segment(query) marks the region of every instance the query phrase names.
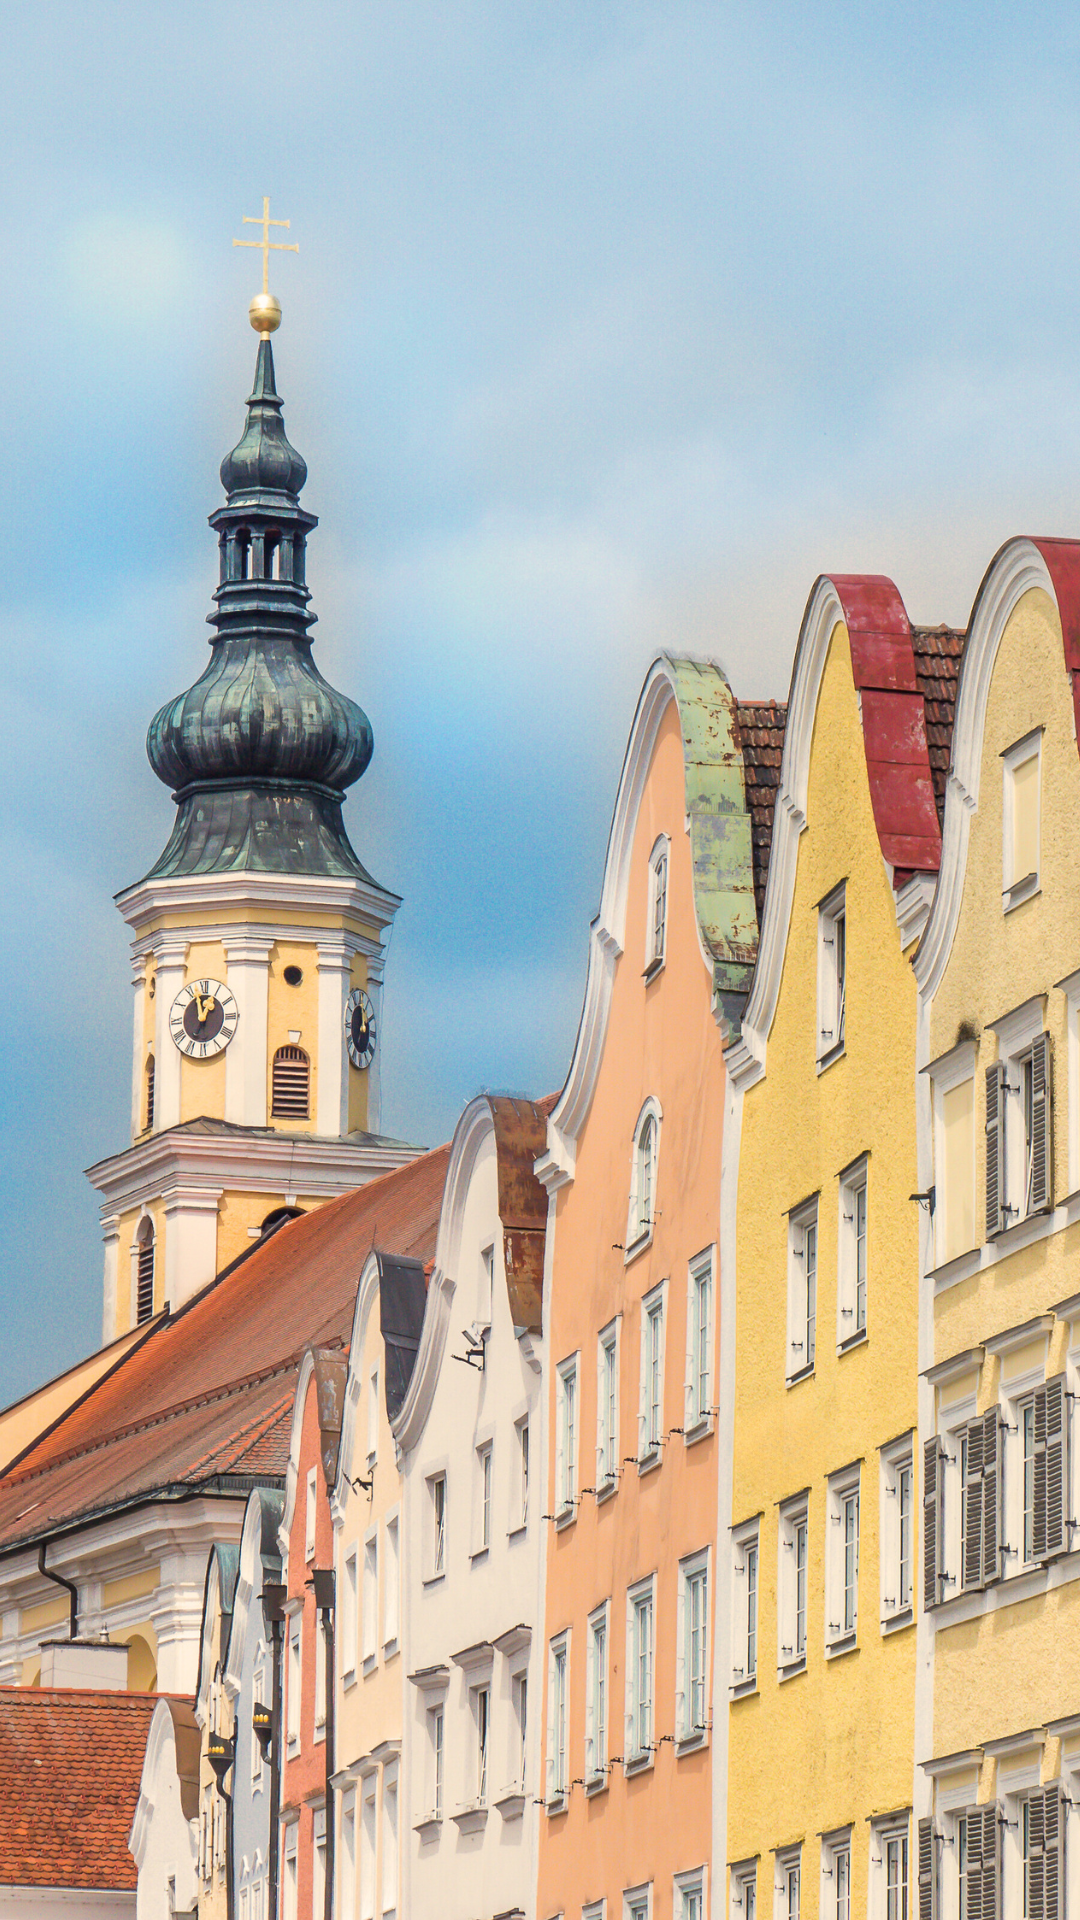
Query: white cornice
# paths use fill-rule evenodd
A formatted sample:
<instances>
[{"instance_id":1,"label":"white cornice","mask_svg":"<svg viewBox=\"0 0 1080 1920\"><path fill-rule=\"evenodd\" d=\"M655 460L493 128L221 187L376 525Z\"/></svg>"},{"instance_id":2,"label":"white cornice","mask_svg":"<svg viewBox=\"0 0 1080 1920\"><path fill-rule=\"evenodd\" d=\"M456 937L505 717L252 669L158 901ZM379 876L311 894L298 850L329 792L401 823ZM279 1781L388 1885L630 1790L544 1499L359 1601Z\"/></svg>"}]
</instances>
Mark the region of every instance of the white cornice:
<instances>
[{"instance_id":1,"label":"white cornice","mask_svg":"<svg viewBox=\"0 0 1080 1920\"><path fill-rule=\"evenodd\" d=\"M989 692L999 646L1008 622L1021 597L1035 587L1045 591L1056 607L1057 599L1050 573L1038 549L1026 538L1007 542L990 565L977 597L962 658L957 693L938 882L927 923L913 963L920 993L932 999L943 977L955 934L964 889L971 818L978 804L983 737Z\"/></svg>"},{"instance_id":2,"label":"white cornice","mask_svg":"<svg viewBox=\"0 0 1080 1920\"><path fill-rule=\"evenodd\" d=\"M461 1236L470 1187L479 1154L486 1141L494 1137L494 1121L489 1100L486 1095L477 1095L469 1102L458 1119L450 1149L438 1224L435 1257L436 1270L457 1273L461 1265Z\"/></svg>"},{"instance_id":3,"label":"white cornice","mask_svg":"<svg viewBox=\"0 0 1080 1920\"><path fill-rule=\"evenodd\" d=\"M194 1197L239 1188L256 1192L300 1191L315 1198L331 1198L413 1161L424 1149L405 1145L350 1144L347 1140L270 1133L197 1133L181 1127L152 1135L86 1170L89 1181L103 1197L103 1215L127 1212L155 1198Z\"/></svg>"},{"instance_id":4,"label":"white cornice","mask_svg":"<svg viewBox=\"0 0 1080 1920\"><path fill-rule=\"evenodd\" d=\"M402 899L375 883L348 878L266 873L248 869L233 873L197 875L175 879L141 880L114 896L119 910L137 934L162 913L219 909L233 921L238 910L264 908L272 915L283 908L354 913L382 929L391 923Z\"/></svg>"},{"instance_id":5,"label":"white cornice","mask_svg":"<svg viewBox=\"0 0 1080 1920\"><path fill-rule=\"evenodd\" d=\"M724 1055L728 1073L738 1087L751 1086L765 1071L768 1038L775 1013L783 971L795 885L799 840L806 825L806 801L811 747L821 681L833 630L846 619L832 580L820 578L815 585L806 608L797 645L788 707L779 787L774 811L767 887L756 963L739 1042Z\"/></svg>"},{"instance_id":6,"label":"white cornice","mask_svg":"<svg viewBox=\"0 0 1080 1920\"><path fill-rule=\"evenodd\" d=\"M244 944L259 950L257 957L266 958L275 943L286 936L291 943L316 945L322 955L339 942L345 959L356 953L364 955L372 963L385 960L385 948L377 937L367 936L354 929L321 926L314 923L287 923L256 920L221 919L213 922L195 922L165 929L156 924L135 938L131 946L131 959L136 985L142 980L141 964L149 955L160 961L166 947L173 950L182 965L188 947L194 944L219 943L224 946L229 962L239 957Z\"/></svg>"}]
</instances>

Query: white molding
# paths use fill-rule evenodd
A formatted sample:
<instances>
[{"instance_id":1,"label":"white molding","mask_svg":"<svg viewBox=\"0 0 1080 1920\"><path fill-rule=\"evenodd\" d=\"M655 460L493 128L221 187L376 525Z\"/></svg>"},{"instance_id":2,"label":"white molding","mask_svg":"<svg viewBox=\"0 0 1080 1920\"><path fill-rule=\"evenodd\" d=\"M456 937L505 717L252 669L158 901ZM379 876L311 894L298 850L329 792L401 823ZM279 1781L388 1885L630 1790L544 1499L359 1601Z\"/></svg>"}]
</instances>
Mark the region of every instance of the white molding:
<instances>
[{"instance_id":1,"label":"white molding","mask_svg":"<svg viewBox=\"0 0 1080 1920\"><path fill-rule=\"evenodd\" d=\"M174 1184L187 1181L205 1188L212 1186L272 1193L285 1190L330 1198L413 1161L424 1149L400 1143L365 1143L280 1132L196 1133L179 1126L149 1137L87 1169L87 1177L102 1196L109 1215L133 1210L145 1202L164 1196Z\"/></svg>"},{"instance_id":2,"label":"white molding","mask_svg":"<svg viewBox=\"0 0 1080 1920\"><path fill-rule=\"evenodd\" d=\"M374 883L356 879L264 873L249 868L233 873L196 875L174 879L142 880L114 895L116 905L127 922L140 934L161 914L218 908L231 917L237 908L263 907L273 915L283 907L295 910L311 909L355 914L381 929L392 922L402 898Z\"/></svg>"},{"instance_id":3,"label":"white molding","mask_svg":"<svg viewBox=\"0 0 1080 1920\"><path fill-rule=\"evenodd\" d=\"M360 1277L354 1309L349 1349L349 1364L344 1395L342 1426L335 1485L331 1493L331 1510L336 1536L344 1527L353 1463L354 1447L362 1397L367 1381L364 1374L364 1360L369 1314L379 1300L379 1274L376 1254L372 1251L366 1258Z\"/></svg>"},{"instance_id":4,"label":"white molding","mask_svg":"<svg viewBox=\"0 0 1080 1920\"><path fill-rule=\"evenodd\" d=\"M305 1349L298 1374L293 1407L284 1505L278 1536L282 1560L282 1582L288 1583L289 1540L294 1517L299 1468L300 1446L308 1392L314 1377L315 1355L310 1346Z\"/></svg>"}]
</instances>

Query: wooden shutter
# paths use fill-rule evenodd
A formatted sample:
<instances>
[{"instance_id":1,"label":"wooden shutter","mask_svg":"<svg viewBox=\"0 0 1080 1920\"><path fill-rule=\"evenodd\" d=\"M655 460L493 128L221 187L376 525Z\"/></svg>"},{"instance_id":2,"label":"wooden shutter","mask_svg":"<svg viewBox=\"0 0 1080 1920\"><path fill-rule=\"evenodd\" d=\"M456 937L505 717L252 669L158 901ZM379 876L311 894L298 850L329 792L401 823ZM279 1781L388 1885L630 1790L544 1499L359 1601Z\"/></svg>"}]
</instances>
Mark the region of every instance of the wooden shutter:
<instances>
[{"instance_id":1,"label":"wooden shutter","mask_svg":"<svg viewBox=\"0 0 1080 1920\"><path fill-rule=\"evenodd\" d=\"M1065 1375L1051 1377L1034 1395L1034 1439L1033 1556L1041 1560L1065 1549L1068 1516L1065 1510L1067 1479L1067 1400Z\"/></svg>"},{"instance_id":2,"label":"wooden shutter","mask_svg":"<svg viewBox=\"0 0 1080 1920\"><path fill-rule=\"evenodd\" d=\"M1063 1870L1062 1844L1063 1834L1060 1787L1055 1783L1045 1789L1040 1796L1043 1804L1043 1920L1061 1920L1062 1910Z\"/></svg>"},{"instance_id":3,"label":"wooden shutter","mask_svg":"<svg viewBox=\"0 0 1080 1920\"><path fill-rule=\"evenodd\" d=\"M966 1473L963 1491L963 1563L961 1571L962 1585L966 1590L982 1586L983 1571L983 1535L982 1478L984 1422L975 1418L966 1429Z\"/></svg>"},{"instance_id":4,"label":"wooden shutter","mask_svg":"<svg viewBox=\"0 0 1080 1920\"><path fill-rule=\"evenodd\" d=\"M981 1578L984 1585L997 1580L1000 1574L1001 1520L1002 1514L1001 1429L998 1410L995 1405L982 1418L982 1519Z\"/></svg>"},{"instance_id":5,"label":"wooden shutter","mask_svg":"<svg viewBox=\"0 0 1080 1920\"><path fill-rule=\"evenodd\" d=\"M987 1806L972 1809L966 1816L967 1841L966 1890L966 1920L998 1920L1000 1883L998 1810L995 1802Z\"/></svg>"},{"instance_id":6,"label":"wooden shutter","mask_svg":"<svg viewBox=\"0 0 1080 1920\"><path fill-rule=\"evenodd\" d=\"M138 1325L153 1316L155 1253L155 1241L152 1231L140 1244L137 1259L136 1318Z\"/></svg>"},{"instance_id":7,"label":"wooden shutter","mask_svg":"<svg viewBox=\"0 0 1080 1920\"><path fill-rule=\"evenodd\" d=\"M918 1822L918 1910L919 1920L937 1920L937 1879L933 1822L931 1818L920 1818Z\"/></svg>"},{"instance_id":8,"label":"wooden shutter","mask_svg":"<svg viewBox=\"0 0 1080 1920\"><path fill-rule=\"evenodd\" d=\"M1052 1204L1052 1137L1051 1064L1050 1035L1044 1031L1034 1043L1031 1058L1032 1091L1031 1150L1031 1188L1030 1211L1047 1210Z\"/></svg>"},{"instance_id":9,"label":"wooden shutter","mask_svg":"<svg viewBox=\"0 0 1080 1920\"><path fill-rule=\"evenodd\" d=\"M1002 1230L1006 1222L1004 1209L1005 1149L1004 1129L1005 1115L1005 1063L999 1062L986 1069L986 1232L989 1239Z\"/></svg>"},{"instance_id":10,"label":"wooden shutter","mask_svg":"<svg viewBox=\"0 0 1080 1920\"><path fill-rule=\"evenodd\" d=\"M924 1606L928 1608L938 1604L942 1596L943 1511L942 1488L944 1465L944 1452L941 1440L936 1435L924 1443L923 1466L923 1542Z\"/></svg>"},{"instance_id":11,"label":"wooden shutter","mask_svg":"<svg viewBox=\"0 0 1080 1920\"><path fill-rule=\"evenodd\" d=\"M308 1118L309 1110L309 1093L310 1065L308 1055L297 1045L287 1045L278 1049L274 1057L272 1071L272 1117Z\"/></svg>"}]
</instances>

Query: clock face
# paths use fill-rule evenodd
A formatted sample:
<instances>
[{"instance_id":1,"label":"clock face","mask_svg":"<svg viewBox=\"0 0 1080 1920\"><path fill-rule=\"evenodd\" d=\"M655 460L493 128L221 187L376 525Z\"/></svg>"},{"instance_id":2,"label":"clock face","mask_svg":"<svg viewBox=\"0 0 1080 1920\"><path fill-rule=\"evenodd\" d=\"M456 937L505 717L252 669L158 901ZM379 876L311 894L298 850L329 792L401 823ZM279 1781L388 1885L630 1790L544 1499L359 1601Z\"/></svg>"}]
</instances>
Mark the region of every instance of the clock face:
<instances>
[{"instance_id":1,"label":"clock face","mask_svg":"<svg viewBox=\"0 0 1080 1920\"><path fill-rule=\"evenodd\" d=\"M238 1020L238 1009L234 998L225 985L212 979L200 979L185 985L174 998L169 1015L170 1032L176 1046L185 1056L201 1059L216 1055L226 1047L236 1031Z\"/></svg>"},{"instance_id":2,"label":"clock face","mask_svg":"<svg viewBox=\"0 0 1080 1920\"><path fill-rule=\"evenodd\" d=\"M361 1069L368 1067L373 1059L376 1045L376 1027L372 1002L362 989L355 989L349 994L345 1014L345 1030L347 1047L350 1060L354 1067Z\"/></svg>"}]
</instances>

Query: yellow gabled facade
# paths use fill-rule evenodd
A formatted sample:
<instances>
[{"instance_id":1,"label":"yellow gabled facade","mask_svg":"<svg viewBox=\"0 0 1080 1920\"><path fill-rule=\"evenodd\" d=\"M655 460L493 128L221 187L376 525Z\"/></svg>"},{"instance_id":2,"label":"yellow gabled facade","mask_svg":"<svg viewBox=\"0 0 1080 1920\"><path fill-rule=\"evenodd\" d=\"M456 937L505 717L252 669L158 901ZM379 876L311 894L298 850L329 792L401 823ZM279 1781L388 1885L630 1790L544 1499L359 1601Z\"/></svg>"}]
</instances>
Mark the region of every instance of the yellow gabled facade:
<instances>
[{"instance_id":1,"label":"yellow gabled facade","mask_svg":"<svg viewBox=\"0 0 1080 1920\"><path fill-rule=\"evenodd\" d=\"M717 1714L727 1715L726 1821L727 1897L731 1920L850 1920L907 1920L898 1890L912 1881L910 1814L915 1693L915 1430L917 1423L918 1217L913 1094L917 997L910 959L932 885L932 874L910 876L895 856L906 851L932 866L936 828L912 638L893 588L890 666L853 649L844 610L860 583L822 581L811 596L795 662L757 972L741 1035L727 1051L733 1095L725 1136L724 1206L734 1290L732 1506L721 1514L720 1541L729 1540L730 1651L718 1646ZM881 767L876 729L895 720L914 751L908 764ZM895 832L914 811L924 834L918 849Z\"/></svg>"},{"instance_id":2,"label":"yellow gabled facade","mask_svg":"<svg viewBox=\"0 0 1080 1920\"><path fill-rule=\"evenodd\" d=\"M920 952L920 1152L923 1183L935 1185L935 1210L923 1247L921 1432L928 1535L922 1571L927 1610L920 1629L915 1805L924 1822L924 1913L956 1920L978 1900L986 1919L1058 1920L1080 1887L1080 1564L1077 1532L1075 1395L1080 1385L1080 784L1071 640L1080 606L1071 585L1080 551L1064 543L1013 541L995 559L976 602L957 702L954 760L940 889Z\"/></svg>"}]
</instances>

